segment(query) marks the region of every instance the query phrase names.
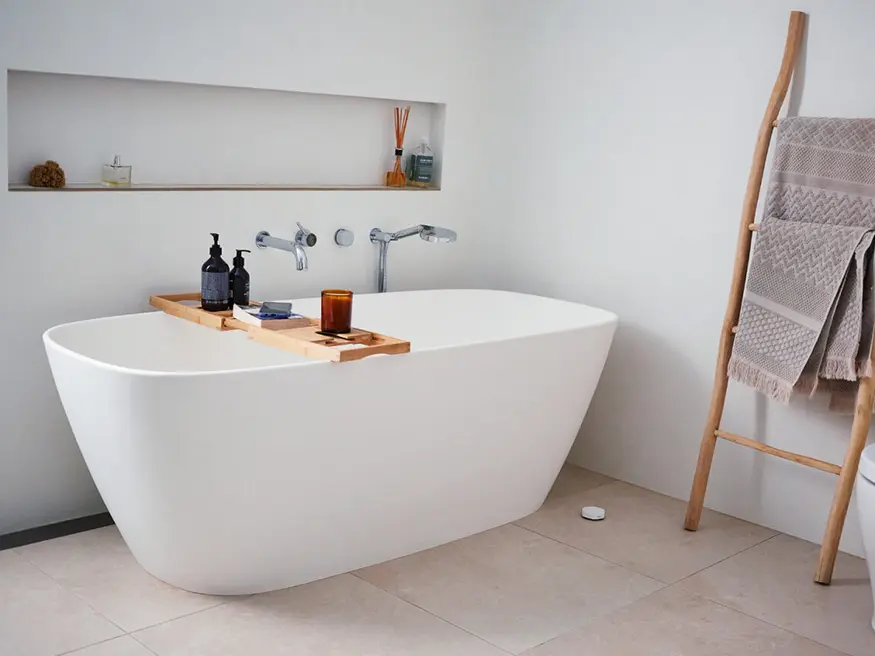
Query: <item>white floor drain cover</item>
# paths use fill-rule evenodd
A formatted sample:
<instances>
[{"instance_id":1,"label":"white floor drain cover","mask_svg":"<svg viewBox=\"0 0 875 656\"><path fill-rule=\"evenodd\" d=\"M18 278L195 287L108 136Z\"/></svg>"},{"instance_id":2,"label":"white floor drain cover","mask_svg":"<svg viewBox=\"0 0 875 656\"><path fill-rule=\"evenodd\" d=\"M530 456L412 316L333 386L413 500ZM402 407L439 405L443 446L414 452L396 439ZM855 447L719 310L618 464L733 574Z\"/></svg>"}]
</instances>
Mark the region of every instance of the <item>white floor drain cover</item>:
<instances>
[{"instance_id":1,"label":"white floor drain cover","mask_svg":"<svg viewBox=\"0 0 875 656\"><path fill-rule=\"evenodd\" d=\"M593 521L597 521L605 519L606 514L604 509L599 507L592 506L582 507L581 516L585 519Z\"/></svg>"}]
</instances>

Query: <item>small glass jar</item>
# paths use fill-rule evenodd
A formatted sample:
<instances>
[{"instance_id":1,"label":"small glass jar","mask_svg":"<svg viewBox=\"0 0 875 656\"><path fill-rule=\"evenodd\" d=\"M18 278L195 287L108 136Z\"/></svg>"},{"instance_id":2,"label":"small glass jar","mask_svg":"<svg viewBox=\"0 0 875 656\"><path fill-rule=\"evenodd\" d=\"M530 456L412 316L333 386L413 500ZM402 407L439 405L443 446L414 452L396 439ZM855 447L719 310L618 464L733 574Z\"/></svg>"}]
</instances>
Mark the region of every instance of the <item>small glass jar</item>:
<instances>
[{"instance_id":1,"label":"small glass jar","mask_svg":"<svg viewBox=\"0 0 875 656\"><path fill-rule=\"evenodd\" d=\"M321 331L326 333L341 334L351 332L351 318L353 294L350 290L338 290L323 290L321 296Z\"/></svg>"},{"instance_id":2,"label":"small glass jar","mask_svg":"<svg viewBox=\"0 0 875 656\"><path fill-rule=\"evenodd\" d=\"M112 187L127 186L131 186L131 179L132 167L128 165L121 165L120 156L116 155L112 164L106 164L103 166L102 185Z\"/></svg>"}]
</instances>

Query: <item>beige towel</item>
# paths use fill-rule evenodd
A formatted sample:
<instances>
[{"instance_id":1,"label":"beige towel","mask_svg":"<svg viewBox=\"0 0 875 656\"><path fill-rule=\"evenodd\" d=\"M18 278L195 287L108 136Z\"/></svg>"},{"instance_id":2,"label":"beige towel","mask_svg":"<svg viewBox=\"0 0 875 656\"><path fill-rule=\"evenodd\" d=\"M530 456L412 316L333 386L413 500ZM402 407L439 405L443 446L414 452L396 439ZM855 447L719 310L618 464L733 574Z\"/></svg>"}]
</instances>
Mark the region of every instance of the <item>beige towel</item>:
<instances>
[{"instance_id":1,"label":"beige towel","mask_svg":"<svg viewBox=\"0 0 875 656\"><path fill-rule=\"evenodd\" d=\"M828 387L834 398L833 406L847 408L849 395L854 396L857 377L871 374L869 356L875 324L875 296L873 292L872 247L875 224L875 119L789 118L780 122L764 218L756 242L729 369L729 376L781 401L788 401L793 390L814 393L822 380L833 381Z\"/></svg>"}]
</instances>

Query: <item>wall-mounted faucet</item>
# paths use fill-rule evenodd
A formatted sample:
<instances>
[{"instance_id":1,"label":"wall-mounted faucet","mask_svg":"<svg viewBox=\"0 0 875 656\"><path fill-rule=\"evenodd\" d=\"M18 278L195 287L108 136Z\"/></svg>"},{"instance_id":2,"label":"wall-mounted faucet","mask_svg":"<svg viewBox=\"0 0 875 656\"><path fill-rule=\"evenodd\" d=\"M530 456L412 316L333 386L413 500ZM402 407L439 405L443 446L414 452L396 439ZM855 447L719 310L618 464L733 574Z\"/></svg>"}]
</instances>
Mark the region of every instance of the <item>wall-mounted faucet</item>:
<instances>
[{"instance_id":1,"label":"wall-mounted faucet","mask_svg":"<svg viewBox=\"0 0 875 656\"><path fill-rule=\"evenodd\" d=\"M379 245L378 276L378 291L382 293L387 291L387 259L389 243L418 234L422 240L434 243L448 243L457 241L457 234L454 230L428 225L421 224L392 233L385 232L375 227L370 233L371 242Z\"/></svg>"},{"instance_id":2,"label":"wall-mounted faucet","mask_svg":"<svg viewBox=\"0 0 875 656\"><path fill-rule=\"evenodd\" d=\"M305 248L314 246L317 242L317 236L308 230L299 222L297 223L299 229L293 241L279 238L273 237L266 231L262 231L257 234L255 239L256 245L259 249L274 248L286 251L291 252L295 255L296 263L296 268L299 272L308 270L308 259Z\"/></svg>"}]
</instances>

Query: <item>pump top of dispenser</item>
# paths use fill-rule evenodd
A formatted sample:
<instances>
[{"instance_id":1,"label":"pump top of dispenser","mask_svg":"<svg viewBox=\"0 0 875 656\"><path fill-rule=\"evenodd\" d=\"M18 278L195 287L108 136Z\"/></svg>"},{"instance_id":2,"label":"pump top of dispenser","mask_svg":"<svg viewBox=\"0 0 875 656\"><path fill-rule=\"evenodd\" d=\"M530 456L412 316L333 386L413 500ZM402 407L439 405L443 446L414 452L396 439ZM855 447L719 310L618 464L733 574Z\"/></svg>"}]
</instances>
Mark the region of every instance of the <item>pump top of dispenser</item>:
<instances>
[{"instance_id":1,"label":"pump top of dispenser","mask_svg":"<svg viewBox=\"0 0 875 656\"><path fill-rule=\"evenodd\" d=\"M233 259L233 265L236 267L243 267L245 263L242 253L251 253L251 251L246 249L236 249L236 255Z\"/></svg>"},{"instance_id":2,"label":"pump top of dispenser","mask_svg":"<svg viewBox=\"0 0 875 656\"><path fill-rule=\"evenodd\" d=\"M222 249L219 243L219 233L210 233L214 240L214 244L210 247L210 255L216 257L222 255Z\"/></svg>"}]
</instances>

